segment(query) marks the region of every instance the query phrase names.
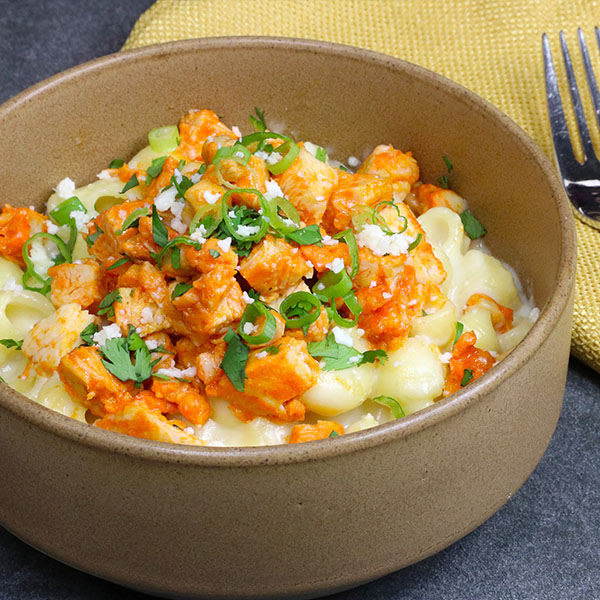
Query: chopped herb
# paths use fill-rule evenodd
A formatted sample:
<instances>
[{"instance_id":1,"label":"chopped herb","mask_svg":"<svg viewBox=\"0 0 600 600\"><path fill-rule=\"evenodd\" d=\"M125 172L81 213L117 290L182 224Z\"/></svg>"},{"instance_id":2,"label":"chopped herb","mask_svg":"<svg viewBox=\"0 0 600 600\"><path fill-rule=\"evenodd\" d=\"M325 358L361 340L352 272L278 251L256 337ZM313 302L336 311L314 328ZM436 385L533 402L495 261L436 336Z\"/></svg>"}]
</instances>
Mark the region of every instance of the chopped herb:
<instances>
[{"instance_id":1,"label":"chopped herb","mask_svg":"<svg viewBox=\"0 0 600 600\"><path fill-rule=\"evenodd\" d=\"M185 192L194 185L190 178L186 176L181 175L181 181L178 182L176 177L174 174L171 178L171 184L175 187L177 191L176 198L184 199Z\"/></svg>"},{"instance_id":2,"label":"chopped herb","mask_svg":"<svg viewBox=\"0 0 600 600\"><path fill-rule=\"evenodd\" d=\"M383 365L389 358L387 354L384 350L380 349L375 350L369 350L364 352L362 359L359 364L374 363L376 359Z\"/></svg>"},{"instance_id":3,"label":"chopped herb","mask_svg":"<svg viewBox=\"0 0 600 600\"><path fill-rule=\"evenodd\" d=\"M193 286L185 282L178 282L175 286L171 295L172 300L184 294Z\"/></svg>"},{"instance_id":4,"label":"chopped herb","mask_svg":"<svg viewBox=\"0 0 600 600\"><path fill-rule=\"evenodd\" d=\"M339 166L338 164L338 169L345 172L350 173L351 173L350 169L345 166L346 165L341 164Z\"/></svg>"},{"instance_id":5,"label":"chopped herb","mask_svg":"<svg viewBox=\"0 0 600 600\"><path fill-rule=\"evenodd\" d=\"M213 249L209 249L209 255L216 259L217 258L221 256L221 255L217 250Z\"/></svg>"},{"instance_id":6,"label":"chopped herb","mask_svg":"<svg viewBox=\"0 0 600 600\"><path fill-rule=\"evenodd\" d=\"M152 225L153 239L155 243L161 247L163 247L168 243L169 239L168 233L167 229L163 223L158 213L155 204L152 207Z\"/></svg>"},{"instance_id":7,"label":"chopped herb","mask_svg":"<svg viewBox=\"0 0 600 600\"><path fill-rule=\"evenodd\" d=\"M322 241L322 237L318 225L314 224L295 231L290 232L285 236L289 239L301 245L309 245L316 244Z\"/></svg>"},{"instance_id":8,"label":"chopped herb","mask_svg":"<svg viewBox=\"0 0 600 600\"><path fill-rule=\"evenodd\" d=\"M473 374L471 370L469 369L465 369L464 372L463 377L461 381L461 387L463 387L467 385L473 378Z\"/></svg>"},{"instance_id":9,"label":"chopped herb","mask_svg":"<svg viewBox=\"0 0 600 600\"><path fill-rule=\"evenodd\" d=\"M245 387L245 370L249 352L249 348L233 330L229 329L224 338L227 345L226 351L220 366L236 390L243 392Z\"/></svg>"},{"instance_id":10,"label":"chopped herb","mask_svg":"<svg viewBox=\"0 0 600 600\"><path fill-rule=\"evenodd\" d=\"M470 239L474 240L484 236L487 232L486 228L482 224L472 213L468 208L459 215L463 224L464 230L466 234Z\"/></svg>"},{"instance_id":11,"label":"chopped herb","mask_svg":"<svg viewBox=\"0 0 600 600\"><path fill-rule=\"evenodd\" d=\"M406 416L404 411L402 407L397 400L388 396L382 395L374 398L373 397L373 401L377 403L385 406L389 408L394 418L398 419Z\"/></svg>"},{"instance_id":12,"label":"chopped herb","mask_svg":"<svg viewBox=\"0 0 600 600\"><path fill-rule=\"evenodd\" d=\"M455 346L462 334L464 329L464 327L463 323L457 321L456 325L454 341L453 346Z\"/></svg>"},{"instance_id":13,"label":"chopped herb","mask_svg":"<svg viewBox=\"0 0 600 600\"><path fill-rule=\"evenodd\" d=\"M139 185L139 182L136 174L133 174L129 180L125 185L121 191L120 193L122 194L135 187Z\"/></svg>"},{"instance_id":14,"label":"chopped herb","mask_svg":"<svg viewBox=\"0 0 600 600\"><path fill-rule=\"evenodd\" d=\"M445 164L448 171L448 173L452 173L453 169L453 165L449 157L445 155L443 156L443 160Z\"/></svg>"},{"instance_id":15,"label":"chopped herb","mask_svg":"<svg viewBox=\"0 0 600 600\"><path fill-rule=\"evenodd\" d=\"M332 430L329 435L328 437L331 438L339 437L339 434L334 430Z\"/></svg>"},{"instance_id":16,"label":"chopped herb","mask_svg":"<svg viewBox=\"0 0 600 600\"><path fill-rule=\"evenodd\" d=\"M255 115L249 115L249 120L253 127L259 132L264 132L267 128L264 115L264 112L259 109L260 108L255 107Z\"/></svg>"},{"instance_id":17,"label":"chopped herb","mask_svg":"<svg viewBox=\"0 0 600 600\"><path fill-rule=\"evenodd\" d=\"M107 271L111 270L116 269L130 262L133 262L127 257L122 257L122 258L118 260L105 270Z\"/></svg>"},{"instance_id":18,"label":"chopped herb","mask_svg":"<svg viewBox=\"0 0 600 600\"><path fill-rule=\"evenodd\" d=\"M361 362L362 358L362 354L354 348L337 343L333 334L329 334L324 340L308 343L308 352L314 358L323 359L325 365L321 368L325 371L346 369L355 366Z\"/></svg>"},{"instance_id":19,"label":"chopped herb","mask_svg":"<svg viewBox=\"0 0 600 600\"><path fill-rule=\"evenodd\" d=\"M147 172L148 177L146 181L146 185L149 185L152 179L156 178L162 171L164 163L168 156L163 156L152 160L150 167L148 167Z\"/></svg>"},{"instance_id":20,"label":"chopped herb","mask_svg":"<svg viewBox=\"0 0 600 600\"><path fill-rule=\"evenodd\" d=\"M99 331L98 326L92 322L83 329L80 334L80 337L86 345L94 345L93 335Z\"/></svg>"},{"instance_id":21,"label":"chopped herb","mask_svg":"<svg viewBox=\"0 0 600 600\"><path fill-rule=\"evenodd\" d=\"M280 350L281 349L277 346L273 345L265 347L262 349L268 353L268 354L273 355L278 354Z\"/></svg>"},{"instance_id":22,"label":"chopped herb","mask_svg":"<svg viewBox=\"0 0 600 600\"><path fill-rule=\"evenodd\" d=\"M197 172L201 177L206 171L206 164L202 164L198 170Z\"/></svg>"},{"instance_id":23,"label":"chopped herb","mask_svg":"<svg viewBox=\"0 0 600 600\"><path fill-rule=\"evenodd\" d=\"M179 163L178 161L177 169L180 171L182 170L186 163L185 159L180 159Z\"/></svg>"},{"instance_id":24,"label":"chopped herb","mask_svg":"<svg viewBox=\"0 0 600 600\"><path fill-rule=\"evenodd\" d=\"M110 162L109 167L111 169L115 168L119 168L124 165L124 160L122 159L114 159Z\"/></svg>"},{"instance_id":25,"label":"chopped herb","mask_svg":"<svg viewBox=\"0 0 600 600\"><path fill-rule=\"evenodd\" d=\"M428 316L428 314L423 308L422 311L422 316Z\"/></svg>"},{"instance_id":26,"label":"chopped herb","mask_svg":"<svg viewBox=\"0 0 600 600\"><path fill-rule=\"evenodd\" d=\"M420 232L417 236L417 237L408 247L407 251L409 252L411 251L418 246L421 241L422 237L422 235Z\"/></svg>"},{"instance_id":27,"label":"chopped herb","mask_svg":"<svg viewBox=\"0 0 600 600\"><path fill-rule=\"evenodd\" d=\"M315 157L322 162L326 162L327 160L327 154L326 150L322 147L318 146L316 150Z\"/></svg>"},{"instance_id":28,"label":"chopped herb","mask_svg":"<svg viewBox=\"0 0 600 600\"><path fill-rule=\"evenodd\" d=\"M22 344L23 344L23 340L17 341L13 339L0 339L0 344L1 344L7 348L14 348L17 350L21 350Z\"/></svg>"},{"instance_id":29,"label":"chopped herb","mask_svg":"<svg viewBox=\"0 0 600 600\"><path fill-rule=\"evenodd\" d=\"M443 175L436 180L437 184L441 187L445 189L449 189L449 183L447 175Z\"/></svg>"},{"instance_id":30,"label":"chopped herb","mask_svg":"<svg viewBox=\"0 0 600 600\"><path fill-rule=\"evenodd\" d=\"M90 234L85 238L86 244L90 247L94 244L100 235L104 233L104 232L96 223L96 230L94 233Z\"/></svg>"},{"instance_id":31,"label":"chopped herb","mask_svg":"<svg viewBox=\"0 0 600 600\"><path fill-rule=\"evenodd\" d=\"M152 376L152 368L160 359L156 361L151 360L150 352L141 337L136 333L134 328L130 325L130 330L127 338L108 338L100 350L103 356L102 362L107 369L121 381L133 380L138 385ZM134 351L134 362L131 358L130 351Z\"/></svg>"},{"instance_id":32,"label":"chopped herb","mask_svg":"<svg viewBox=\"0 0 600 600\"><path fill-rule=\"evenodd\" d=\"M176 264L180 264L180 258L178 245L188 245L193 247L198 250L202 249L202 244L188 237L179 236L169 241L159 253L150 252L150 256L156 261L159 267L162 267L162 262L167 253L170 252L175 254L175 259L171 258L172 264L174 268L180 268L175 266Z\"/></svg>"},{"instance_id":33,"label":"chopped herb","mask_svg":"<svg viewBox=\"0 0 600 600\"><path fill-rule=\"evenodd\" d=\"M101 316L102 315L106 315L107 318L114 316L114 302L118 302L122 301L122 297L118 289L116 289L105 296L99 304L97 314Z\"/></svg>"},{"instance_id":34,"label":"chopped herb","mask_svg":"<svg viewBox=\"0 0 600 600\"><path fill-rule=\"evenodd\" d=\"M248 290L247 293L249 297L255 300L260 300L260 294L255 290L251 288L251 289Z\"/></svg>"},{"instance_id":35,"label":"chopped herb","mask_svg":"<svg viewBox=\"0 0 600 600\"><path fill-rule=\"evenodd\" d=\"M148 209L144 207L136 208L130 215L129 214L123 222L122 227L115 232L116 236L122 235L126 230L130 228L134 228L139 226L139 221L141 217L148 216Z\"/></svg>"},{"instance_id":36,"label":"chopped herb","mask_svg":"<svg viewBox=\"0 0 600 600\"><path fill-rule=\"evenodd\" d=\"M153 376L156 379L163 381L170 381L171 379L170 377L164 374L156 373L154 373Z\"/></svg>"},{"instance_id":37,"label":"chopped herb","mask_svg":"<svg viewBox=\"0 0 600 600\"><path fill-rule=\"evenodd\" d=\"M0 382L4 383L5 384L7 383L4 378L0 376Z\"/></svg>"},{"instance_id":38,"label":"chopped herb","mask_svg":"<svg viewBox=\"0 0 600 600\"><path fill-rule=\"evenodd\" d=\"M241 226L259 226L262 218L260 214L255 210L243 205L233 205L227 210L234 215L229 214L229 226L224 219L219 224L213 235L219 239L232 238L232 247L237 254L242 257L246 257L250 254L254 242L250 240L246 241L242 241L233 236L230 227L235 231Z\"/></svg>"}]
</instances>

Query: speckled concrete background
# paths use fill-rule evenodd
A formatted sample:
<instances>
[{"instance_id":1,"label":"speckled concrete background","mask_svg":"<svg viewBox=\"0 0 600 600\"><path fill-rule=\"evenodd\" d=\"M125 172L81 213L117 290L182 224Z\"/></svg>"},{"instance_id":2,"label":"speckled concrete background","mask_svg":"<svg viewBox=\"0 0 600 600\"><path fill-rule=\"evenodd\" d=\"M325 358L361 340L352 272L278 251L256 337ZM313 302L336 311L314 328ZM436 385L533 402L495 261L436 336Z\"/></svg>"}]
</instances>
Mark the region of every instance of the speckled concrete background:
<instances>
[{"instance_id":1,"label":"speckled concrete background","mask_svg":"<svg viewBox=\"0 0 600 600\"><path fill-rule=\"evenodd\" d=\"M332 600L462 600L507 599L514 600L600 600L600 376L574 359L570 367L564 408L557 431L546 454L530 479L508 504L478 530L439 554L411 567L354 590L333 596ZM152 4L152 0L98 0L94 2L55 0L43 3L35 0L0 0L0 103L44 78L74 65L118 50L126 38L137 17ZM0 528L0 600L111 600L148 598L71 569L33 550ZM26 181L26 173L14 175ZM0 204L12 199L0 197Z\"/></svg>"}]
</instances>

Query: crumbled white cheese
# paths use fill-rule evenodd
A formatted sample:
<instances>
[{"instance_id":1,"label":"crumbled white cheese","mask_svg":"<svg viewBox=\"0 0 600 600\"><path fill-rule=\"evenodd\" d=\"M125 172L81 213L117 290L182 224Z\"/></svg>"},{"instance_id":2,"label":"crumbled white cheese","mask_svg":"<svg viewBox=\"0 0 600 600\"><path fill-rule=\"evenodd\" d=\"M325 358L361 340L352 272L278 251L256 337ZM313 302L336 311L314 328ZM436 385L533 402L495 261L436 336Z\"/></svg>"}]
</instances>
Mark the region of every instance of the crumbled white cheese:
<instances>
[{"instance_id":1,"label":"crumbled white cheese","mask_svg":"<svg viewBox=\"0 0 600 600\"><path fill-rule=\"evenodd\" d=\"M348 358L348 363L352 364L356 364L357 363L361 360L361 356L355 355L357 356L352 356Z\"/></svg>"},{"instance_id":2,"label":"crumbled white cheese","mask_svg":"<svg viewBox=\"0 0 600 600\"><path fill-rule=\"evenodd\" d=\"M265 160L269 157L269 154L267 152L263 151L257 151L253 154L256 156Z\"/></svg>"},{"instance_id":3,"label":"crumbled white cheese","mask_svg":"<svg viewBox=\"0 0 600 600\"><path fill-rule=\"evenodd\" d=\"M173 205L176 201L177 190L173 185L160 192L155 198L154 201L157 211L164 212L170 210Z\"/></svg>"},{"instance_id":4,"label":"crumbled white cheese","mask_svg":"<svg viewBox=\"0 0 600 600\"><path fill-rule=\"evenodd\" d=\"M190 177L190 181L194 184L198 183L201 179L202 176L197 172L191 175L193 176Z\"/></svg>"},{"instance_id":5,"label":"crumbled white cheese","mask_svg":"<svg viewBox=\"0 0 600 600\"><path fill-rule=\"evenodd\" d=\"M177 184L181 184L183 178L182 174L178 168L175 168L174 171L174 177Z\"/></svg>"},{"instance_id":6,"label":"crumbled white cheese","mask_svg":"<svg viewBox=\"0 0 600 600\"><path fill-rule=\"evenodd\" d=\"M328 263L324 266L332 271L332 272L337 273L341 272L345 268L345 264L342 258L337 257L330 263Z\"/></svg>"},{"instance_id":7,"label":"crumbled white cheese","mask_svg":"<svg viewBox=\"0 0 600 600\"><path fill-rule=\"evenodd\" d=\"M235 134L238 139L242 137L242 135L240 129L236 126L235 125L231 127L232 132Z\"/></svg>"},{"instance_id":8,"label":"crumbled white cheese","mask_svg":"<svg viewBox=\"0 0 600 600\"><path fill-rule=\"evenodd\" d=\"M307 259L306 264L309 268L314 268L314 264L309 260L308 261Z\"/></svg>"},{"instance_id":9,"label":"crumbled white cheese","mask_svg":"<svg viewBox=\"0 0 600 600\"><path fill-rule=\"evenodd\" d=\"M258 330L258 326L249 322L245 322L242 331L247 335L255 334Z\"/></svg>"},{"instance_id":10,"label":"crumbled white cheese","mask_svg":"<svg viewBox=\"0 0 600 600\"><path fill-rule=\"evenodd\" d=\"M383 292L382 295L383 298L386 299L390 299L394 296L391 293L387 292Z\"/></svg>"},{"instance_id":11,"label":"crumbled white cheese","mask_svg":"<svg viewBox=\"0 0 600 600\"><path fill-rule=\"evenodd\" d=\"M141 312L140 319L140 323L143 324L147 324L152 322L154 317L154 315L152 309L148 307L144 307Z\"/></svg>"},{"instance_id":12,"label":"crumbled white cheese","mask_svg":"<svg viewBox=\"0 0 600 600\"><path fill-rule=\"evenodd\" d=\"M190 238L195 241L201 243L199 244L204 244L206 241L205 234L206 236L206 229L201 224L194 232L190 234Z\"/></svg>"},{"instance_id":13,"label":"crumbled white cheese","mask_svg":"<svg viewBox=\"0 0 600 600\"><path fill-rule=\"evenodd\" d=\"M366 224L356 237L359 246L368 248L377 256L382 256L388 254L395 256L407 253L409 245L416 239L403 233L396 233L392 235L387 235L379 226L372 224Z\"/></svg>"},{"instance_id":14,"label":"crumbled white cheese","mask_svg":"<svg viewBox=\"0 0 600 600\"><path fill-rule=\"evenodd\" d=\"M298 170L297 175L299 178L303 178L305 177L305 173L303 169L299 169L301 170Z\"/></svg>"},{"instance_id":15,"label":"crumbled white cheese","mask_svg":"<svg viewBox=\"0 0 600 600\"><path fill-rule=\"evenodd\" d=\"M123 209L119 209L117 215L119 219L125 220L127 217L127 212Z\"/></svg>"},{"instance_id":16,"label":"crumbled white cheese","mask_svg":"<svg viewBox=\"0 0 600 600\"><path fill-rule=\"evenodd\" d=\"M339 241L334 239L330 236L328 235L324 235L322 239L322 244L325 246L331 246L336 245L340 242Z\"/></svg>"},{"instance_id":17,"label":"crumbled white cheese","mask_svg":"<svg viewBox=\"0 0 600 600\"><path fill-rule=\"evenodd\" d=\"M358 158L354 156L350 156L349 158L348 156L347 162L349 166L354 168L359 166L361 163L361 162Z\"/></svg>"},{"instance_id":18,"label":"crumbled white cheese","mask_svg":"<svg viewBox=\"0 0 600 600\"><path fill-rule=\"evenodd\" d=\"M97 174L97 178L101 180L108 180L113 178L114 177L110 171L109 169L104 169L104 170Z\"/></svg>"},{"instance_id":19,"label":"crumbled white cheese","mask_svg":"<svg viewBox=\"0 0 600 600\"><path fill-rule=\"evenodd\" d=\"M407 306L411 307L416 305L418 301L415 299L411 299L407 304Z\"/></svg>"},{"instance_id":20,"label":"crumbled white cheese","mask_svg":"<svg viewBox=\"0 0 600 600\"><path fill-rule=\"evenodd\" d=\"M21 284L17 283L15 279L13 278L8 278L5 282L3 288L4 291L14 291L19 293L23 292L23 288Z\"/></svg>"},{"instance_id":21,"label":"crumbled white cheese","mask_svg":"<svg viewBox=\"0 0 600 600\"><path fill-rule=\"evenodd\" d=\"M441 354L440 359L441 362L446 364L449 363L450 360L452 356L452 353L450 352L445 352Z\"/></svg>"},{"instance_id":22,"label":"crumbled white cheese","mask_svg":"<svg viewBox=\"0 0 600 600\"><path fill-rule=\"evenodd\" d=\"M249 294L245 291L243 291L242 297L245 303L248 304L252 304L254 301L254 299L248 295Z\"/></svg>"},{"instance_id":23,"label":"crumbled white cheese","mask_svg":"<svg viewBox=\"0 0 600 600\"><path fill-rule=\"evenodd\" d=\"M272 152L267 158L266 161L268 165L273 165L281 161L283 157L280 153L276 152Z\"/></svg>"},{"instance_id":24,"label":"crumbled white cheese","mask_svg":"<svg viewBox=\"0 0 600 600\"><path fill-rule=\"evenodd\" d=\"M376 286L377 284L378 283L374 280L372 280L369 285L369 288L372 288Z\"/></svg>"},{"instance_id":25,"label":"crumbled white cheese","mask_svg":"<svg viewBox=\"0 0 600 600\"><path fill-rule=\"evenodd\" d=\"M217 241L217 244L222 251L224 252L228 252L231 246L232 241L232 237L228 237Z\"/></svg>"},{"instance_id":26,"label":"crumbled white cheese","mask_svg":"<svg viewBox=\"0 0 600 600\"><path fill-rule=\"evenodd\" d=\"M175 230L175 231L180 234L184 234L187 230L188 226L179 219L177 218L173 218L170 224L171 228Z\"/></svg>"},{"instance_id":27,"label":"crumbled white cheese","mask_svg":"<svg viewBox=\"0 0 600 600\"><path fill-rule=\"evenodd\" d=\"M362 337L365 333L365 330L361 328L357 328L356 331L357 334Z\"/></svg>"},{"instance_id":28,"label":"crumbled white cheese","mask_svg":"<svg viewBox=\"0 0 600 600\"><path fill-rule=\"evenodd\" d=\"M54 261L51 258L51 254L50 249L43 245L42 241L36 240L30 244L29 251L30 259L34 267L35 272L42 277L46 277L48 269L54 265Z\"/></svg>"},{"instance_id":29,"label":"crumbled white cheese","mask_svg":"<svg viewBox=\"0 0 600 600\"><path fill-rule=\"evenodd\" d=\"M47 219L46 224L46 228L47 232L51 234L55 234L59 231L59 227L51 221Z\"/></svg>"},{"instance_id":30,"label":"crumbled white cheese","mask_svg":"<svg viewBox=\"0 0 600 600\"><path fill-rule=\"evenodd\" d=\"M258 359L263 359L267 357L268 353L266 351L262 351L258 353L254 356Z\"/></svg>"},{"instance_id":31,"label":"crumbled white cheese","mask_svg":"<svg viewBox=\"0 0 600 600\"><path fill-rule=\"evenodd\" d=\"M335 326L332 330L335 340L339 344L341 344L349 347L353 347L353 341L352 337L349 332L345 329Z\"/></svg>"},{"instance_id":32,"label":"crumbled white cheese","mask_svg":"<svg viewBox=\"0 0 600 600\"><path fill-rule=\"evenodd\" d=\"M100 346L104 346L107 340L110 339L122 337L121 329L118 324L114 323L104 327L94 334L92 338L95 344Z\"/></svg>"},{"instance_id":33,"label":"crumbled white cheese","mask_svg":"<svg viewBox=\"0 0 600 600\"><path fill-rule=\"evenodd\" d=\"M91 215L81 210L75 210L70 213L70 218L74 220L76 225L77 230L80 231L86 224L91 218Z\"/></svg>"},{"instance_id":34,"label":"crumbled white cheese","mask_svg":"<svg viewBox=\"0 0 600 600\"><path fill-rule=\"evenodd\" d=\"M156 340L145 340L146 345L148 349L148 350L152 350L156 349L159 345L158 341Z\"/></svg>"},{"instance_id":35,"label":"crumbled white cheese","mask_svg":"<svg viewBox=\"0 0 600 600\"><path fill-rule=\"evenodd\" d=\"M207 190L203 192L202 196L205 201L209 204L214 204L221 198L221 194L218 192L212 192L208 190Z\"/></svg>"},{"instance_id":36,"label":"crumbled white cheese","mask_svg":"<svg viewBox=\"0 0 600 600\"><path fill-rule=\"evenodd\" d=\"M180 369L176 367L164 368L158 369L157 372L160 375L164 375L169 377L178 378L190 378L196 376L197 371L196 367L193 366L186 369Z\"/></svg>"},{"instance_id":37,"label":"crumbled white cheese","mask_svg":"<svg viewBox=\"0 0 600 600\"><path fill-rule=\"evenodd\" d=\"M75 182L68 177L66 177L58 183L58 185L54 189L58 196L64 199L69 199L74 195L75 189Z\"/></svg>"},{"instance_id":38,"label":"crumbled white cheese","mask_svg":"<svg viewBox=\"0 0 600 600\"><path fill-rule=\"evenodd\" d=\"M535 323L538 319L540 314L540 312L539 308L535 307L536 308L533 308L529 314L528 319L531 321Z\"/></svg>"},{"instance_id":39,"label":"crumbled white cheese","mask_svg":"<svg viewBox=\"0 0 600 600\"><path fill-rule=\"evenodd\" d=\"M259 231L260 227L259 226L245 225L238 225L237 230L236 230L239 235L246 237L246 236L250 236L255 234Z\"/></svg>"},{"instance_id":40,"label":"crumbled white cheese","mask_svg":"<svg viewBox=\"0 0 600 600\"><path fill-rule=\"evenodd\" d=\"M284 194L279 185L277 181L268 179L265 183L266 191L264 195L267 200L271 200L277 197L284 197Z\"/></svg>"},{"instance_id":41,"label":"crumbled white cheese","mask_svg":"<svg viewBox=\"0 0 600 600\"><path fill-rule=\"evenodd\" d=\"M190 434L190 435L194 435L195 434L195 430L190 426L187 427L183 429L184 432Z\"/></svg>"}]
</instances>

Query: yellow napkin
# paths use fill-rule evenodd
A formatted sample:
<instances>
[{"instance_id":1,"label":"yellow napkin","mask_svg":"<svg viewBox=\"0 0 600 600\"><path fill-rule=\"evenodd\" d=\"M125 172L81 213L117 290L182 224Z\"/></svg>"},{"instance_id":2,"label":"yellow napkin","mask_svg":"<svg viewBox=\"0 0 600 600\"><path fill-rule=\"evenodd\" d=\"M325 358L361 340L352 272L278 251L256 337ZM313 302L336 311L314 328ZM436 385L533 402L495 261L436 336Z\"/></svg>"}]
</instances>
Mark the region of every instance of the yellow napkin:
<instances>
[{"instance_id":1,"label":"yellow napkin","mask_svg":"<svg viewBox=\"0 0 600 600\"><path fill-rule=\"evenodd\" d=\"M596 67L600 66L599 54L593 35L593 27L600 24L600 1L592 0L158 0L137 22L123 49L161 42L200 37L235 35L268 35L318 39L360 46L408 60L440 73L464 85L490 101L510 116L552 157L553 153L547 115L541 46L542 32L549 34L556 64L562 66L558 41L558 30L565 30L580 79L580 90L586 90L576 43L576 28L582 26ZM600 370L600 233L577 220L578 246L578 262L572 345L573 354L597 370ZM592 113L588 102L588 119L591 124ZM563 87L563 99L568 97Z\"/></svg>"}]
</instances>

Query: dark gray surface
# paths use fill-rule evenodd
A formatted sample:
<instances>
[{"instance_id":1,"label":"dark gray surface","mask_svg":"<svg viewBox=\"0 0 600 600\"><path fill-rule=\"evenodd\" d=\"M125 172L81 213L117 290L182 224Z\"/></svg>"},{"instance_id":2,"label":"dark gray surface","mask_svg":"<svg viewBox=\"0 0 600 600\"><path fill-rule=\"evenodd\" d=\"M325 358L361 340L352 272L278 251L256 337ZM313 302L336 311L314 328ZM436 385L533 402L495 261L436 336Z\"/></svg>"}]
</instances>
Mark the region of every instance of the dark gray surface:
<instances>
[{"instance_id":1,"label":"dark gray surface","mask_svg":"<svg viewBox=\"0 0 600 600\"><path fill-rule=\"evenodd\" d=\"M331 597L336 600L357 600L365 598L380 600L456 600L505 599L515 600L600 599L600 375L573 359L570 368L563 412L555 435L546 454L532 476L508 504L480 528L444 551L418 564L356 589ZM56 0L44 3L32 0L0 0L0 103L42 79L71 66L119 50L140 13L152 4L152 0L105 0L96 2ZM32 549L0 527L0 599L47 600L95 600L148 598L69 568Z\"/></svg>"}]
</instances>

